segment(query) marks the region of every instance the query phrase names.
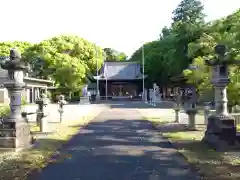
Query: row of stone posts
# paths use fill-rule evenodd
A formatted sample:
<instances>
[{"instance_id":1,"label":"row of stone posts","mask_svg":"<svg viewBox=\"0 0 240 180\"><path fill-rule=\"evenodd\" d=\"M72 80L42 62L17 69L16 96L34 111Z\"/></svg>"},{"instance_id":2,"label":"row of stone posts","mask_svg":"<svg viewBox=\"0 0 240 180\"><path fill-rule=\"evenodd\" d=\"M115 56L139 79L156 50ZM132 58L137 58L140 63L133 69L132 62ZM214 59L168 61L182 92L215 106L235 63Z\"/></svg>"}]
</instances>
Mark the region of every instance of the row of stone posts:
<instances>
[{"instance_id":1,"label":"row of stone posts","mask_svg":"<svg viewBox=\"0 0 240 180\"><path fill-rule=\"evenodd\" d=\"M149 105L156 106L156 103L161 102L161 98L159 90L159 88L154 82L153 87L153 88L147 90L147 89L144 90L145 94L144 92L144 99L145 103L148 103ZM149 102L148 99L148 94L149 96Z\"/></svg>"}]
</instances>

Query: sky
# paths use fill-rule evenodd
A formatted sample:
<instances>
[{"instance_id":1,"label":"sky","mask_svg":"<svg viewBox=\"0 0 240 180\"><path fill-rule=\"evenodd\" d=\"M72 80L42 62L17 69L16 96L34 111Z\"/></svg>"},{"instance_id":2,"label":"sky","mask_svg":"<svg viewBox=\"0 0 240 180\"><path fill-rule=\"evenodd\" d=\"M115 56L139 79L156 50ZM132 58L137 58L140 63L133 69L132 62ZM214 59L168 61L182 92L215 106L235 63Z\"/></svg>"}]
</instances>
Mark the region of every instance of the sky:
<instances>
[{"instance_id":1,"label":"sky","mask_svg":"<svg viewBox=\"0 0 240 180\"><path fill-rule=\"evenodd\" d=\"M1 24L0 31L0 41L12 41L16 40L27 41L35 43L61 34L78 35L103 47L109 47L124 52L129 55L139 48L143 42L149 42L158 38L162 28L171 24L172 11L176 8L181 0L0 0L0 20ZM202 0L205 7L205 13L207 16L207 20L213 20L227 15L240 8L240 0Z\"/></svg>"}]
</instances>

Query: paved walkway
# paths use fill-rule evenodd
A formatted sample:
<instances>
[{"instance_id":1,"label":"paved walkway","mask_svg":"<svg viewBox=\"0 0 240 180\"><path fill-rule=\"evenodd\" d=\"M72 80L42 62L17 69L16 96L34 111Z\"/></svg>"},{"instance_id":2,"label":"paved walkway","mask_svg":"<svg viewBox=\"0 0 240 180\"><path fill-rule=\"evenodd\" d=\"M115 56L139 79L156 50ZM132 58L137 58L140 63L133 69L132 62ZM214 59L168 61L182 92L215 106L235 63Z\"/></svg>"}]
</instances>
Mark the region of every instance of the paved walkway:
<instances>
[{"instance_id":1,"label":"paved walkway","mask_svg":"<svg viewBox=\"0 0 240 180\"><path fill-rule=\"evenodd\" d=\"M167 141L163 139L151 128L151 124L145 120L141 120L141 114L135 109L130 108L134 104L127 103L107 109L100 114L95 120L79 132L68 144L64 146L61 152L61 156L58 161L49 165L38 174L30 179L35 180L119 180L195 180L199 179L196 173L190 170L189 167L178 153L172 147Z\"/></svg>"}]
</instances>

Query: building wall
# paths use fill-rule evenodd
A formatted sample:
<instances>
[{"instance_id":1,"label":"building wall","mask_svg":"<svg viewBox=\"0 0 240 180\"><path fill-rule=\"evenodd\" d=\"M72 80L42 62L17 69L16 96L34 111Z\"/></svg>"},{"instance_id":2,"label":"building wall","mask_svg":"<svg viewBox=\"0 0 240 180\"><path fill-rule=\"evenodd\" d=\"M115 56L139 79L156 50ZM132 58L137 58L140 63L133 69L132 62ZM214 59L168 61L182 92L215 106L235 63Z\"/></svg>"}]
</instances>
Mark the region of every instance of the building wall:
<instances>
[{"instance_id":1,"label":"building wall","mask_svg":"<svg viewBox=\"0 0 240 180\"><path fill-rule=\"evenodd\" d=\"M134 81L107 81L108 96L112 96L113 95L112 90L113 89L115 88L112 88L112 84L114 86L113 84L117 83L118 84L122 84L122 89L124 92L127 91L131 92L131 88L133 93L133 91L136 91L136 95L137 95L142 92L142 81L137 81L138 80ZM101 81L100 80L99 85L100 96L106 96L106 81ZM126 82L126 86L125 84ZM123 93L122 95L124 95Z\"/></svg>"}]
</instances>

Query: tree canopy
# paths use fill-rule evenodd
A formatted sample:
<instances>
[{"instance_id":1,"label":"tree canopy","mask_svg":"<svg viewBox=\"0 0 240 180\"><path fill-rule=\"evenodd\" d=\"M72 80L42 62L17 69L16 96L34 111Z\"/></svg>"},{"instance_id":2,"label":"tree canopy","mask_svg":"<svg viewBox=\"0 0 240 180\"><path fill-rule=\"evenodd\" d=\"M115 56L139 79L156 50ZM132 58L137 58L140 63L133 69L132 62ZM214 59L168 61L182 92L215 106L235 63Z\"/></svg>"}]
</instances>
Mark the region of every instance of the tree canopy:
<instances>
[{"instance_id":1,"label":"tree canopy","mask_svg":"<svg viewBox=\"0 0 240 180\"><path fill-rule=\"evenodd\" d=\"M100 68L102 64L106 57L106 49L103 50L101 47L82 38L77 36L72 36L62 35L48 39L36 44L32 44L27 42L16 41L14 42L0 42L0 56L4 57L9 56L9 49L16 47L22 54L23 59L30 65L31 69L30 75L34 77L47 79L51 79L55 81L55 86L66 89L70 92L76 92L80 91L83 85L87 83L88 78L96 73L97 67ZM126 60L126 55L110 48L107 48L113 51L110 55L114 56L113 60Z\"/></svg>"},{"instance_id":2,"label":"tree canopy","mask_svg":"<svg viewBox=\"0 0 240 180\"><path fill-rule=\"evenodd\" d=\"M127 59L127 55L125 53L117 51L117 50L110 48L105 48L103 49L105 53L105 60L108 61L123 61Z\"/></svg>"},{"instance_id":3,"label":"tree canopy","mask_svg":"<svg viewBox=\"0 0 240 180\"><path fill-rule=\"evenodd\" d=\"M211 76L211 69L205 65L205 59L214 57L214 53L213 51L216 44L224 44L228 46L230 53L230 57L228 58L240 59L240 42L239 44L240 32L240 10L228 16L215 21L207 22L204 21L203 6L200 1L194 0L182 0L173 12L173 21L170 27L164 27L161 32L159 39L145 44L144 43L145 64L146 73L148 76L148 81L155 82L161 86L162 85L170 84L171 82L169 77L183 74L188 80L188 82L196 85L200 97L206 95L206 91L212 91L210 82ZM228 87L230 104L238 104L237 99L240 99L240 97L237 93L233 93L239 88L239 66L230 66L230 74L231 82ZM142 52L141 47L131 56L130 60L142 62ZM189 67L198 67L194 69Z\"/></svg>"},{"instance_id":4,"label":"tree canopy","mask_svg":"<svg viewBox=\"0 0 240 180\"><path fill-rule=\"evenodd\" d=\"M203 8L202 4L198 1L192 0L183 0L173 12L173 22L171 27L164 27L160 35L159 39L149 43L144 44L144 50L146 61L146 72L148 75L150 81L154 81L160 84L165 84L169 83L169 76L179 75L183 70L183 69L187 68L192 59L188 57L188 45L189 43L198 39L204 31L204 26L203 28L204 20L204 16L202 12ZM141 47L131 56L130 60L137 61L141 61Z\"/></svg>"}]
</instances>

